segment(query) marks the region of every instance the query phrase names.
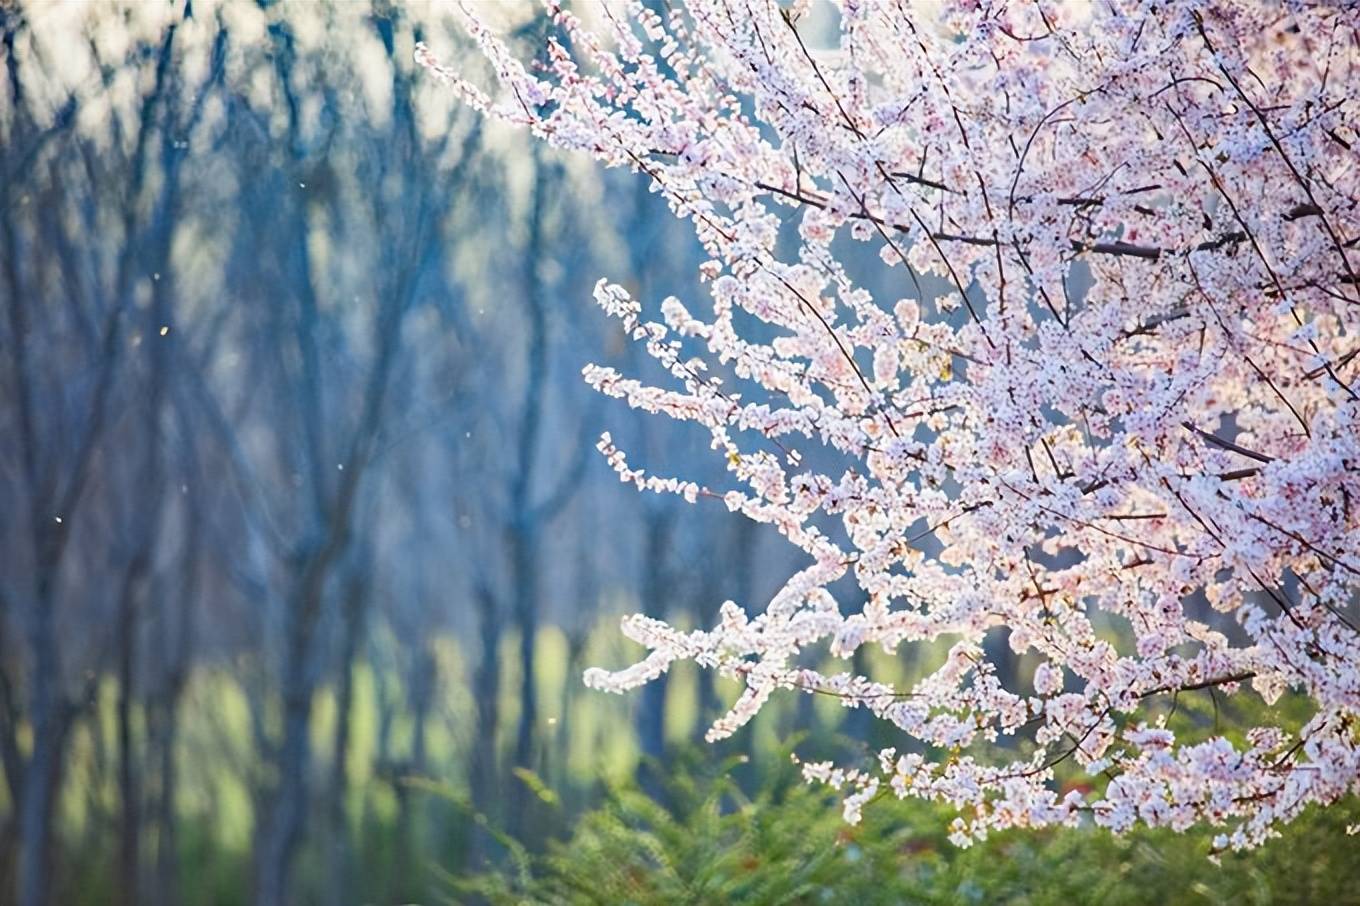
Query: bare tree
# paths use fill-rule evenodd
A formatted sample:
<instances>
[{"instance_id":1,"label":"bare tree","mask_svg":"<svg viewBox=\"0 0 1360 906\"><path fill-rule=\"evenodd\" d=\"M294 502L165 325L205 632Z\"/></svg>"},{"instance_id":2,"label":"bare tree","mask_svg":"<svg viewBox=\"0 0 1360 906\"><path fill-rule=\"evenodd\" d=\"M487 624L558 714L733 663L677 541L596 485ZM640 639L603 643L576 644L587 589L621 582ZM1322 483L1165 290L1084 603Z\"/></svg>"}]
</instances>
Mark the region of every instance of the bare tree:
<instances>
[{"instance_id":1,"label":"bare tree","mask_svg":"<svg viewBox=\"0 0 1360 906\"><path fill-rule=\"evenodd\" d=\"M16 402L15 441L22 467L15 492L25 497L27 568L18 576L20 588L6 591L4 621L18 617L24 622L28 667L23 718L32 729L33 745L26 759L6 742L6 768L18 806L19 872L17 900L25 904L44 902L50 894L52 816L68 734L89 698L90 680L105 663L107 645L88 646L84 664L69 664L62 650L77 641L56 634L57 612L75 605L82 570L102 547L117 573L115 671L119 679L119 783L123 836L120 872L128 900L135 899L139 873L139 794L130 729L139 603L145 596L151 568L150 552L159 523L161 420L170 348L158 326L171 322L170 250L178 214L180 145L176 137L191 132L203 108L202 99L181 106L177 97L176 21L156 41L134 46L124 61L149 60L153 75L132 116L130 151L115 164L128 179L111 224L95 221L111 187L102 178L114 150L103 150L98 164L91 139L71 129L75 95L42 127L41 101L28 93L19 39L26 27L22 12L1 11L11 112L6 170L29 177L18 205L7 190L1 221L10 346L9 393ZM135 498L138 511L130 533L96 515L91 496ZM75 230L110 227L118 244L112 267ZM107 450L114 439L136 457L129 472ZM107 104L114 133L126 129L123 110ZM41 67L40 49L30 40L26 59ZM13 679L5 678L7 706L16 707ZM80 568L70 565L73 546L81 549ZM6 729L17 727L17 714L10 709ZM34 191L48 193L40 204L32 204ZM68 349L79 350L77 359L63 362ZM53 138L51 153L40 153Z\"/></svg>"}]
</instances>

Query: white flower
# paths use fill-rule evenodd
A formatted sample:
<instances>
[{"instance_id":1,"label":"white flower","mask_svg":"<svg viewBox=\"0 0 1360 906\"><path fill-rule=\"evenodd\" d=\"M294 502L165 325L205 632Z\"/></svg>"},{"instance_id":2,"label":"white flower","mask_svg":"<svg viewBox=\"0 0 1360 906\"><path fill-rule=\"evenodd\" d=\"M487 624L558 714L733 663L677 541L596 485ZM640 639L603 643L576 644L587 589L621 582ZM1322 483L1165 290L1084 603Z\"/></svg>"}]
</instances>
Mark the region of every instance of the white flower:
<instances>
[{"instance_id":1,"label":"white flower","mask_svg":"<svg viewBox=\"0 0 1360 906\"><path fill-rule=\"evenodd\" d=\"M743 694L708 734L719 739L747 723L774 694L836 694L946 758L881 753L877 773L805 763L804 776L843 791L849 821L882 789L968 808L949 833L962 846L1004 827L1070 824L1088 811L1102 827L1226 825L1213 850L1255 846L1308 806L1336 802L1360 776L1360 640L1350 619L1360 574L1360 423L1354 338L1360 333L1359 259L1336 244L1360 233L1360 171L1333 131L1356 106L1317 98L1313 52L1357 12L1301 9L1268 28L1190 0L1147 6L1121 1L1088 17L1069 6L1010 5L1002 31L989 4L948 4L946 29L925 26L904 42L898 20L863 2L844 6L839 54L808 60L778 6L692 0L681 17L634 9L637 25L670 64L663 73L622 17L611 17L606 41L560 7L552 17L563 38L533 75L469 7L458 12L498 77L497 101L417 47L417 61L467 103L559 146L642 171L704 244L707 299L661 302L662 322L643 321L644 301L602 280L595 299L669 376L657 385L592 365L582 373L599 392L707 431L726 482L720 490L634 468L606 433L598 447L620 479L650 492L721 498L733 515L773 526L806 562L764 608L724 604L717 627L690 632L634 617L623 628L650 652L630 668L586 673L588 685L620 693L688 658L745 684ZM1154 721L1172 695L1298 694L1314 716L1303 728L1259 724L1188 744ZM946 662L908 688L800 665L809 648L845 659L865 644L894 650L951 646ZM1004 629L1015 654L1038 657L1031 699L1010 692L988 654ZM1246 117L1234 93L1169 78L1183 72L1213 73L1215 85L1272 86L1268 112ZM1064 760L1113 777L1101 792L1054 794L1052 765ZM1034 755L984 763L972 745L1026 733ZM842 614L825 590L850 573L868 601L861 613ZM874 260L838 260L846 235L878 244L885 275L862 274ZM1331 73L1337 98L1360 96L1354 64ZM1016 42L1009 34L1050 34L1054 40Z\"/></svg>"}]
</instances>

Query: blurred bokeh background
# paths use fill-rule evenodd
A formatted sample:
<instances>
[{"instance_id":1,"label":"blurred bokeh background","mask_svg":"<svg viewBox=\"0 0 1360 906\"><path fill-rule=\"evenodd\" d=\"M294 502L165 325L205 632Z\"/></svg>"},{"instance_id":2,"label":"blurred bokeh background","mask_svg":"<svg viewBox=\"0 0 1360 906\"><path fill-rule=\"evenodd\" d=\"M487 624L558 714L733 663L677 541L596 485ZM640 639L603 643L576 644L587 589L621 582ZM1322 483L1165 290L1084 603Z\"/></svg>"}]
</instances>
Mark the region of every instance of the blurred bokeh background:
<instances>
[{"instance_id":1,"label":"blurred bokeh background","mask_svg":"<svg viewBox=\"0 0 1360 906\"><path fill-rule=\"evenodd\" d=\"M531 771L575 804L588 802L605 779L633 775L640 758L699 735L722 693L707 678L685 673L627 700L586 692L578 679L585 665L624 663L617 616L636 610L703 622L725 597L755 598L789 569L781 548L717 506L688 507L622 486L592 447L606 429L652 468L706 467L706 440L594 398L579 376L589 361L647 374L639 352L590 300L593 282L606 275L655 304L668 292L693 296L698 245L641 179L535 149L526 137L486 125L416 71L410 57L419 37L477 71L480 64L439 5L372 2L0 2L0 257L4 314L0 334L0 742L4 757L0 867L7 892L104 903L99 884L127 903L395 899L425 896L431 859L450 869L496 855L472 812L533 845L554 829L517 771ZM485 5L501 26L531 38L541 26L529 4ZM433 802L414 780L442 785Z\"/></svg>"},{"instance_id":2,"label":"blurred bokeh background","mask_svg":"<svg viewBox=\"0 0 1360 906\"><path fill-rule=\"evenodd\" d=\"M671 821L648 845L680 862L724 856L682 851L703 839L740 858L723 872L789 871L848 841L827 798L788 790L786 737L802 730L804 755L879 743L865 716L810 697L779 700L734 739L707 751L709 781L742 785L707 795L675 788L696 761L691 748L735 691L687 667L627 698L584 690L585 666L619 666L638 655L617 633L617 617L636 610L699 626L729 597L757 608L798 564L775 538L710 501L693 506L622 487L593 446L606 429L649 471L719 481L724 469L702 435L592 396L579 373L591 361L654 377L645 356L590 301L597 278L622 283L654 310L668 293L702 308L698 244L642 179L544 150L459 108L410 61L417 39L474 74L485 67L439 5L422 3L0 0L0 802L0 903L389 903L496 897L497 885L466 888L476 873L516 872L595 807L575 868L585 888L629 860L636 829ZM944 848L936 815L921 838L888 835L843 852L897 878L905 861ZM741 817L740 796L775 782L782 836L757 846ZM483 11L532 50L543 26L532 5L483 3ZM910 675L913 665L865 651L858 668L888 678ZM975 879L943 875L966 902L993 901ZM813 889L851 892L845 876L823 866Z\"/></svg>"}]
</instances>

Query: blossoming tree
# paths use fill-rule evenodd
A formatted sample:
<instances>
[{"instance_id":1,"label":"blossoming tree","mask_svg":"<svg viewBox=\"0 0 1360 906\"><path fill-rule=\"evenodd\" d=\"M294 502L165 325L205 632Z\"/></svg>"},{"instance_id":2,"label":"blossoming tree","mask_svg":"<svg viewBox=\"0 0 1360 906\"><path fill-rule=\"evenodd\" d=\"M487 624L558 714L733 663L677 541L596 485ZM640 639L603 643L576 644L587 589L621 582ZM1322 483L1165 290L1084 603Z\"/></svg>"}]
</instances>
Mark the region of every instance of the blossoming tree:
<instances>
[{"instance_id":1,"label":"blossoming tree","mask_svg":"<svg viewBox=\"0 0 1360 906\"><path fill-rule=\"evenodd\" d=\"M627 670L588 672L589 685L624 692L689 659L742 683L744 692L707 735L729 736L781 690L831 694L896 726L904 744L859 767L805 763L805 775L843 789L848 820L877 795L918 796L958 806L953 838L962 844L998 828L1076 823L1085 814L1104 827L1220 825L1216 847L1251 847L1306 808L1360 790L1360 397L1360 67L1360 13L1354 8L1233 2L956 3L919 9L903 0L841 0L837 47L814 47L803 8L762 0L693 0L665 17L634 1L592 7L592 24L550 5L552 28L532 65L465 7L459 12L500 81L489 93L418 46L418 60L469 103L550 143L642 172L704 243L711 306L700 315L672 297L652 322L622 288L601 281L596 299L674 378L660 388L594 365L586 380L630 405L703 426L731 481L719 488L645 473L604 435L599 446L621 478L649 491L718 499L744 517L774 526L808 561L769 602L725 603L719 625L697 632L634 616L622 628L651 652ZM1216 694L1301 699L1311 715L1178 740L1165 721L1176 694L1209 689ZM869 644L906 657L948 649L909 689L816 667ZM874 298L844 263L847 238L876 245L894 294ZM1002 680L983 642L1000 633L1026 666L1023 683ZM1061 761L1083 766L1097 782L1063 795L1053 777ZM848 613L827 588L852 575L864 607Z\"/></svg>"}]
</instances>

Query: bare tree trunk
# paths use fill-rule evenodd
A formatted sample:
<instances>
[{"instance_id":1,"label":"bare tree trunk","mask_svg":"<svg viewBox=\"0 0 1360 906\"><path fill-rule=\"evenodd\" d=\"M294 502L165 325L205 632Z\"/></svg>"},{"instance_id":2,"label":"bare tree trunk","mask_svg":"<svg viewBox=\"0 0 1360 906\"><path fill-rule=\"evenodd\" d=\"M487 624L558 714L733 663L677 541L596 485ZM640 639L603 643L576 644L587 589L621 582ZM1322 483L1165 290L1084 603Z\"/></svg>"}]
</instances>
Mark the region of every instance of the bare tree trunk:
<instances>
[{"instance_id":1,"label":"bare tree trunk","mask_svg":"<svg viewBox=\"0 0 1360 906\"><path fill-rule=\"evenodd\" d=\"M291 901L289 891L292 861L300 841L308 807L308 770L310 759L310 725L314 695L314 684L311 667L312 642L323 601L324 583L333 546L328 545L328 550L320 552L309 561L304 569L297 600L289 608L290 616L282 690L283 704L283 739L277 757L277 784L271 792L273 802L264 829L263 844L258 854L256 900L257 906L283 906Z\"/></svg>"},{"instance_id":2,"label":"bare tree trunk","mask_svg":"<svg viewBox=\"0 0 1360 906\"><path fill-rule=\"evenodd\" d=\"M756 606L755 597L756 584L754 580L756 560L757 523L745 518L735 519L732 559L738 577L737 600L744 608L752 609ZM745 738L742 744L746 750L752 770L757 763L756 738L752 725L748 724L743 731Z\"/></svg>"},{"instance_id":3,"label":"bare tree trunk","mask_svg":"<svg viewBox=\"0 0 1360 906\"><path fill-rule=\"evenodd\" d=\"M566 675L568 679L559 690L558 706L560 718L557 744L551 751L551 759L544 764L545 777L556 790L566 787L568 766L568 747L573 731L572 714L576 691L582 686L578 679L583 673L582 663L588 632L578 628L569 628L567 634ZM581 600L594 602L594 594L581 596ZM582 607L581 613L590 613L589 609Z\"/></svg>"},{"instance_id":4,"label":"bare tree trunk","mask_svg":"<svg viewBox=\"0 0 1360 906\"><path fill-rule=\"evenodd\" d=\"M155 818L157 833L156 859L152 889L156 906L169 906L179 902L178 867L178 825L176 811L178 779L175 752L178 742L178 715L182 683L174 681L173 691L168 692L162 705L158 746L159 761L158 768L160 779Z\"/></svg>"},{"instance_id":5,"label":"bare tree trunk","mask_svg":"<svg viewBox=\"0 0 1360 906\"><path fill-rule=\"evenodd\" d=\"M643 613L658 620L664 618L670 598L668 560L671 535L671 517L666 511L646 515L641 594ZM666 696L668 675L664 674L645 686L639 703L638 730L641 749L645 759L656 761L663 757L665 749ZM642 787L653 796L660 796L662 791L657 765L644 761L640 766Z\"/></svg>"},{"instance_id":6,"label":"bare tree trunk","mask_svg":"<svg viewBox=\"0 0 1360 906\"><path fill-rule=\"evenodd\" d=\"M50 600L44 600L37 608L30 637L35 679L31 684L29 710L33 736L33 748L24 772L21 797L18 804L19 844L17 906L45 906L51 884L52 804L55 797L62 753L60 723L55 691L58 663Z\"/></svg>"},{"instance_id":7,"label":"bare tree trunk","mask_svg":"<svg viewBox=\"0 0 1360 906\"><path fill-rule=\"evenodd\" d=\"M178 753L180 708L192 668L196 631L197 599L203 551L204 514L200 500L199 452L195 444L195 427L191 406L183 393L170 397L180 440L176 458L185 475L183 506L184 541L181 556L180 584L176 593L159 595L160 609L157 642L161 652L164 674L158 705L157 735L159 786L155 818L157 844L152 886L155 906L173 906L181 901L177 800L178 794Z\"/></svg>"},{"instance_id":8,"label":"bare tree trunk","mask_svg":"<svg viewBox=\"0 0 1360 906\"><path fill-rule=\"evenodd\" d=\"M548 517L534 501L533 492L548 360L547 314L540 270L542 263L547 180L546 164L536 155L533 193L531 198L525 255L528 283L524 294L529 334L526 380L519 426L517 468L510 491L511 523L505 535L510 554L513 612L520 635L520 710L513 756L515 767L532 770L538 715L536 646L539 620L537 547L540 523ZM516 782L510 785L508 830L520 838L532 827L530 812L536 801L522 783Z\"/></svg>"},{"instance_id":9,"label":"bare tree trunk","mask_svg":"<svg viewBox=\"0 0 1360 906\"><path fill-rule=\"evenodd\" d=\"M470 761L471 804L478 813L494 818L501 808L501 794L497 752L497 741L500 719L499 699L501 680L499 650L502 633L500 609L493 593L484 587L478 593L480 655L473 679L473 693L477 717L477 723ZM474 828L468 851L471 867L479 869L490 854L491 841L479 822Z\"/></svg>"},{"instance_id":10,"label":"bare tree trunk","mask_svg":"<svg viewBox=\"0 0 1360 906\"><path fill-rule=\"evenodd\" d=\"M521 675L520 692L520 711L514 756L515 766L532 770L534 766L534 749L539 711L536 666L536 644L539 627L537 565L535 555L537 533L528 525L521 530L511 532L509 541L511 549L516 622L519 630Z\"/></svg>"},{"instance_id":11,"label":"bare tree trunk","mask_svg":"<svg viewBox=\"0 0 1360 906\"><path fill-rule=\"evenodd\" d=\"M340 903L344 901L350 882L348 829L346 802L348 795L348 765L354 692L354 672L369 591L365 565L359 565L347 584L344 608L336 706L336 720L332 744L330 789L328 798L329 872L329 903Z\"/></svg>"},{"instance_id":12,"label":"bare tree trunk","mask_svg":"<svg viewBox=\"0 0 1360 906\"><path fill-rule=\"evenodd\" d=\"M849 710L844 719L842 732L851 739L861 742L868 742L870 733L874 730L874 717L866 707L857 707ZM867 676L871 674L867 661L867 653L865 647L861 646L852 654L850 670L857 676Z\"/></svg>"},{"instance_id":13,"label":"bare tree trunk","mask_svg":"<svg viewBox=\"0 0 1360 906\"><path fill-rule=\"evenodd\" d=\"M54 809L64 761L67 730L74 712L58 693L61 667L54 627L54 596L52 592L55 570L53 566L40 573L38 581L38 603L31 622L30 641L34 669L29 692L29 712L32 725L33 749L23 771L23 782L18 806L19 852L17 876L17 906L46 906L52 889ZM39 534L53 544L60 543L50 531ZM47 562L52 563L59 557L52 557Z\"/></svg>"},{"instance_id":14,"label":"bare tree trunk","mask_svg":"<svg viewBox=\"0 0 1360 906\"><path fill-rule=\"evenodd\" d=\"M178 763L176 751L178 745L180 704L186 684L192 635L192 600L187 594L180 597L182 603L175 664L166 678L160 708L158 743L159 764L158 771L160 781L156 809L157 845L153 888L156 903L160 906L169 906L179 902L179 868L177 804L178 788ZM192 587L192 579L185 584ZM196 558L196 553L188 555Z\"/></svg>"},{"instance_id":15,"label":"bare tree trunk","mask_svg":"<svg viewBox=\"0 0 1360 906\"><path fill-rule=\"evenodd\" d=\"M279 760L280 781L273 797L273 806L263 828L263 836L258 858L255 902L260 906L282 906L287 903L292 860L301 835L307 796L305 770L309 755L306 725L310 710L311 694L309 689L300 688L299 681L294 678L288 683L290 690L285 693L285 734Z\"/></svg>"},{"instance_id":16,"label":"bare tree trunk","mask_svg":"<svg viewBox=\"0 0 1360 906\"><path fill-rule=\"evenodd\" d=\"M700 584L695 610L700 626L706 630L712 628L718 620L722 591L720 576L734 570L729 544L716 539L710 553L716 566L704 576ZM712 720L716 720L721 711L721 707L716 684L717 679L715 670L698 670L698 717L692 730L694 742L701 742ZM736 569L749 569L749 564L741 563Z\"/></svg>"},{"instance_id":17,"label":"bare tree trunk","mask_svg":"<svg viewBox=\"0 0 1360 906\"><path fill-rule=\"evenodd\" d=\"M396 778L398 809L394 848L398 870L394 874L390 901L403 902L415 899L424 893L421 883L421 865L424 861L416 851L416 821L419 799L415 798L404 777ZM427 772L427 731L437 677L437 666L428 644L421 644L415 654L416 663L408 683L413 730L412 748L406 775L421 776Z\"/></svg>"},{"instance_id":18,"label":"bare tree trunk","mask_svg":"<svg viewBox=\"0 0 1360 906\"><path fill-rule=\"evenodd\" d=\"M118 759L118 783L120 807L118 875L121 901L129 906L135 906L139 901L141 853L141 783L138 774L139 755L133 739L132 714L135 686L134 666L137 658L137 600L144 582L147 563L145 556L138 552L125 578L117 615L117 671L116 732Z\"/></svg>"}]
</instances>

